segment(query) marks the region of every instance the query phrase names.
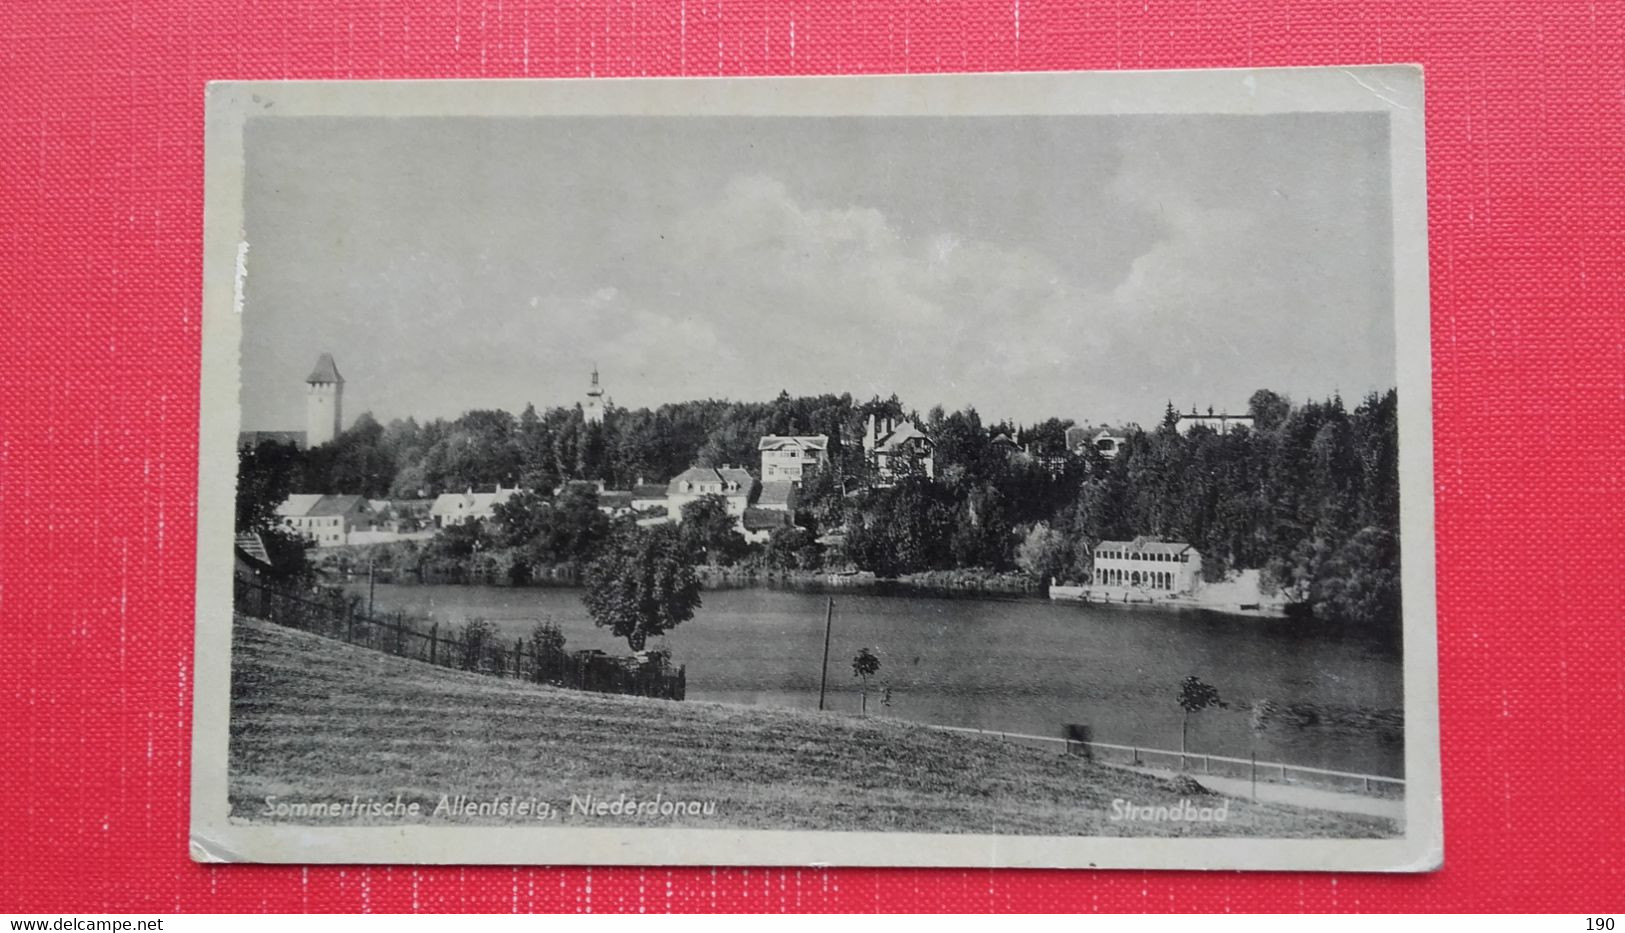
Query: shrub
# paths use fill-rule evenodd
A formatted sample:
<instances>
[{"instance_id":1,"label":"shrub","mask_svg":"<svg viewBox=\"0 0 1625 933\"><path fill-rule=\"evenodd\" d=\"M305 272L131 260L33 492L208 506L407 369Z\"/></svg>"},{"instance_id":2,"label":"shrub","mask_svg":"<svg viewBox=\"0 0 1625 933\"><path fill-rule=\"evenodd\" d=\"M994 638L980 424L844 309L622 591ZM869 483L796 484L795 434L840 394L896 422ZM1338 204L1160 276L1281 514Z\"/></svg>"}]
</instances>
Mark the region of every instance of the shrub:
<instances>
[{"instance_id":1,"label":"shrub","mask_svg":"<svg viewBox=\"0 0 1625 933\"><path fill-rule=\"evenodd\" d=\"M463 670L476 671L481 668L483 659L496 637L496 628L494 624L481 618L476 617L468 620L456 631L455 642L459 650L461 666Z\"/></svg>"}]
</instances>

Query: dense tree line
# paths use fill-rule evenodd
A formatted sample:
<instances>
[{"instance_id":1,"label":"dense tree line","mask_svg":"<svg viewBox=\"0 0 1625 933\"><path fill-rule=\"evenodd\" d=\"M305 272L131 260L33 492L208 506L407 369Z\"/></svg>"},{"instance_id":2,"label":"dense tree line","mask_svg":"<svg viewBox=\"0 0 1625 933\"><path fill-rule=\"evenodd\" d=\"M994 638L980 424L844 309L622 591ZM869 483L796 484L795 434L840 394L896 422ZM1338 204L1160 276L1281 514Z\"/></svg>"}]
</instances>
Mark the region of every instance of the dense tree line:
<instances>
[{"instance_id":1,"label":"dense tree line","mask_svg":"<svg viewBox=\"0 0 1625 933\"><path fill-rule=\"evenodd\" d=\"M855 566L884 576L952 568L1021 569L1042 580L1089 581L1096 542L1143 537L1191 542L1201 553L1208 579L1219 579L1231 568L1260 568L1266 582L1323 619L1370 625L1398 624L1397 395L1373 393L1349 411L1340 398L1297 404L1264 389L1249 401L1253 427L1220 434L1201 426L1181 434L1171 404L1162 423L1151 430L1129 429L1118 456L1109 460L1091 449L1067 456L1064 418L1033 425L984 424L976 410L911 412L895 397L858 402L849 396L780 397L761 403L702 400L642 409L610 408L601 423L587 423L579 407L469 412L454 420L379 422L365 414L332 443L307 452L267 445L244 453L239 528L264 523L269 508L291 491L417 498L448 491L518 485L525 490L501 509L491 528L471 526L444 533L422 552L423 559L451 567L479 560L519 583L536 567L596 560L619 532L590 489L569 486L556 499L551 492L568 479L602 480L612 488L666 480L694 464L758 466L757 441L764 434L826 434L830 437L828 466L806 474L794 526L775 532L765 546L747 547L720 499L690 504L680 545L701 560L721 566L749 561L784 570ZM891 483L880 483L860 446L869 416L916 419L935 444L934 479L917 468ZM1003 433L1017 446L993 443Z\"/></svg>"},{"instance_id":2,"label":"dense tree line","mask_svg":"<svg viewBox=\"0 0 1625 933\"><path fill-rule=\"evenodd\" d=\"M702 400L666 404L654 409L608 407L601 422L588 422L579 406L539 409L530 404L517 416L501 410L473 410L451 420L395 419L385 426L366 412L332 442L301 454L293 485L306 492L358 493L377 498L426 498L445 492L501 486L551 490L568 480L601 480L612 488L627 488L641 480L662 483L694 464L752 466L758 462L757 441L765 434L827 434L838 457L843 443L861 439L868 415L902 417L904 408L896 398L859 403L848 394L796 398L783 393L774 401L761 403Z\"/></svg>"},{"instance_id":3,"label":"dense tree line","mask_svg":"<svg viewBox=\"0 0 1625 933\"><path fill-rule=\"evenodd\" d=\"M1206 579L1219 579L1231 568L1261 568L1265 586L1282 591L1323 620L1396 627L1399 619L1399 521L1396 392L1369 395L1351 412L1340 398L1294 406L1275 393L1262 389L1251 398L1253 428L1219 434L1202 426L1180 435L1172 408L1156 430L1131 432L1117 458L1109 461L1091 454L1086 478L1073 501L1041 526L1030 529L1017 551L1024 565L1043 574L1087 581L1095 542L1145 537L1187 541L1201 551Z\"/></svg>"},{"instance_id":4,"label":"dense tree line","mask_svg":"<svg viewBox=\"0 0 1625 933\"><path fill-rule=\"evenodd\" d=\"M1399 616L1397 393L1371 394L1350 412L1339 397L1295 406L1277 394L1263 389L1250 399L1253 427L1221 434L1202 426L1181 434L1172 406L1154 430L1132 429L1115 459L1091 450L1060 460L996 447L990 439L1006 432L1028 444L1037 432L982 426L974 411L932 414L928 429L937 442L937 481L916 478L833 497L829 481L811 481L803 523L815 531L840 526L846 531L845 558L880 575L975 566L996 570L1019 567L1041 580L1091 581L1093 548L1099 541L1141 538L1186 541L1202 552L1204 576L1212 582L1241 567L1262 569L1262 582L1322 620L1378 627L1397 627Z\"/></svg>"}]
</instances>

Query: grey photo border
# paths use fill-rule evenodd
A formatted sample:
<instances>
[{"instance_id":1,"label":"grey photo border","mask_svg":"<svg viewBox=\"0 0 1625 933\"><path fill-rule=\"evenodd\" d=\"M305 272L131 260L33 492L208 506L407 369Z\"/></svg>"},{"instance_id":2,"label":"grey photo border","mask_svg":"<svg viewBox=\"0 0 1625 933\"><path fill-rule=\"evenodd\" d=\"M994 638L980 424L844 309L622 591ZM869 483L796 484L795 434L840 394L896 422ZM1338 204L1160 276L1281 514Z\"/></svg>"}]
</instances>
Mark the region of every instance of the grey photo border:
<instances>
[{"instance_id":1,"label":"grey photo border","mask_svg":"<svg viewBox=\"0 0 1625 933\"><path fill-rule=\"evenodd\" d=\"M233 82L210 83L206 100L202 352L190 852L196 861L284 863L856 866L1424 871L1443 865L1443 828L1438 727L1431 365L1422 71L1418 66L1374 66L1176 71L854 76L849 77ZM788 115L1262 114L1266 113L1372 111L1389 114L1401 506L1406 813L1403 837L1362 840L1059 837L857 832L624 828L435 826L337 827L243 825L228 819L227 784L232 600L231 567L239 401L242 284L250 248L243 227L243 129L246 119L311 116Z\"/></svg>"}]
</instances>

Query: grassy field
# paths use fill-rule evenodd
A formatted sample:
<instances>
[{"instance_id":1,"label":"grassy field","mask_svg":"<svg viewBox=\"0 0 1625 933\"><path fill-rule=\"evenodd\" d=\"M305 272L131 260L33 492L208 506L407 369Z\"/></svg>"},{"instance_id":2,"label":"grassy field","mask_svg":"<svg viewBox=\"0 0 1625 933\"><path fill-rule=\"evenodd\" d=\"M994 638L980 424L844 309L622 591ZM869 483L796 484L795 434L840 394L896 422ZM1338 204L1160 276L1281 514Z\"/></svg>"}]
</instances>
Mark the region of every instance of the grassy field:
<instances>
[{"instance_id":1,"label":"grassy field","mask_svg":"<svg viewBox=\"0 0 1625 933\"><path fill-rule=\"evenodd\" d=\"M1238 835L1280 837L1378 837L1396 833L1391 821L1230 800L1226 823L1122 822L1110 820L1113 799L1145 805L1216 804L1224 798L1195 798L1166 781L1036 749L882 720L690 701L676 702L575 692L437 668L238 616L234 627L229 787L235 819L277 821L265 808L268 795L284 802L365 798L417 800L428 813L444 795L490 800L495 794L540 799L558 808L557 824L994 833L1053 835ZM711 816L595 816L569 812L571 796L615 800L622 794L640 799L715 801ZM449 817L467 823L526 823L531 817ZM387 818L300 819L291 822L362 825Z\"/></svg>"}]
</instances>

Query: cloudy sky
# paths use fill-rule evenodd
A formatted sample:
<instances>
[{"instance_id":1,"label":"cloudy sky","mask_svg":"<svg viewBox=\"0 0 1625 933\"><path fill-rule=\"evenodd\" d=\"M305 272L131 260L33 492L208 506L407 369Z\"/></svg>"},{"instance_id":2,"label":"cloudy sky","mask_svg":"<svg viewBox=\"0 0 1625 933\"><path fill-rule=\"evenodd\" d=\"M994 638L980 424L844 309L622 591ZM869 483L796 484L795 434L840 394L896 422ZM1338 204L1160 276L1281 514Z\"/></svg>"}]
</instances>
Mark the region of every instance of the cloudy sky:
<instances>
[{"instance_id":1,"label":"cloudy sky","mask_svg":"<svg viewBox=\"0 0 1625 933\"><path fill-rule=\"evenodd\" d=\"M388 418L454 416L468 408L569 404L579 399L595 362L615 403L632 407L703 397L762 400L789 393L897 394L913 408L976 406L987 419L1155 422L1166 402L1240 410L1253 389L1268 386L1298 398L1358 394L1395 383L1385 115L1294 114L1270 116L831 118L259 119L248 123L243 374L244 428L302 428L304 379L320 352L332 352L346 380L345 420L367 409Z\"/></svg>"}]
</instances>

